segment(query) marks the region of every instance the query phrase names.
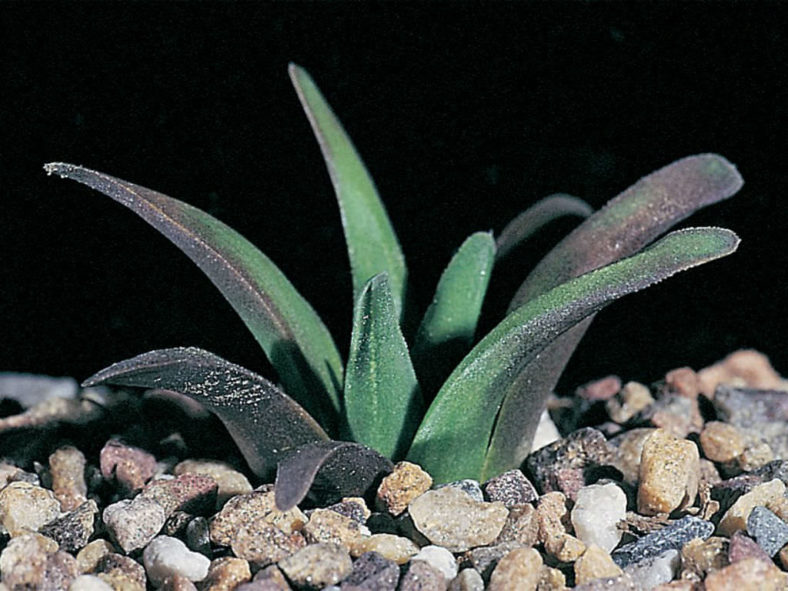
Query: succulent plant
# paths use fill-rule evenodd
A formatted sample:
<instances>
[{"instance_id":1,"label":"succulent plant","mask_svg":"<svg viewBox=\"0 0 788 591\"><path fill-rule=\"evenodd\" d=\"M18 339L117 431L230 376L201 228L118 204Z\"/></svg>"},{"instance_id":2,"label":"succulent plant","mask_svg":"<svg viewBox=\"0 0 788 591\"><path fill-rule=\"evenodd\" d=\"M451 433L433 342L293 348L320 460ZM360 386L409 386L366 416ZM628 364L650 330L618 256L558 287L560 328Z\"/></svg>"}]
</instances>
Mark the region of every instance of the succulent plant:
<instances>
[{"instance_id":1,"label":"succulent plant","mask_svg":"<svg viewBox=\"0 0 788 591\"><path fill-rule=\"evenodd\" d=\"M268 479L276 468L276 502L283 510L301 501L311 491L328 497L363 493L400 458L420 463L439 483L464 478L486 479L521 464L528 452L546 399L595 313L617 298L639 291L680 271L732 253L740 242L734 232L719 228L693 228L676 231L650 243L699 208L734 195L743 183L735 168L722 157L708 153L683 158L645 177L594 214L585 202L562 194L545 198L519 216L495 239L490 231L472 234L458 249L441 275L432 301L416 330L408 328L414 312L408 297L407 265L375 186L347 135L310 76L298 66L290 65L289 74L321 148L337 196L351 265L354 308L352 334L346 365L324 323L272 261L239 234L210 215L179 200L87 168L63 163L46 164L45 171L86 184L128 207L167 237L200 267L239 314L274 366L281 386L198 348L176 348L152 351L114 364L85 380L85 386L103 383L175 391L200 402L222 420L254 473ZM474 344L477 323L494 263L549 221L567 214L586 218L529 273L500 323Z\"/></svg>"}]
</instances>

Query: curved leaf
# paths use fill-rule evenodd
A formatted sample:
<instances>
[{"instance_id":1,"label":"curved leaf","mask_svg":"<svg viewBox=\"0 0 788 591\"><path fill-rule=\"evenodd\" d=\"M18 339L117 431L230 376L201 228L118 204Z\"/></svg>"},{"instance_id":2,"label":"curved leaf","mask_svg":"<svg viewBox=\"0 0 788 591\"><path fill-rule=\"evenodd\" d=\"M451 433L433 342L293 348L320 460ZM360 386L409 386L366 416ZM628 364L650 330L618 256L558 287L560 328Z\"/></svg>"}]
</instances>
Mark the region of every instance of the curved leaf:
<instances>
[{"instance_id":1,"label":"curved leaf","mask_svg":"<svg viewBox=\"0 0 788 591\"><path fill-rule=\"evenodd\" d=\"M353 285L353 302L357 301L360 293L367 281L379 273L386 271L389 275L395 305L399 315L403 313L407 279L407 272L404 259L397 238L372 180L352 142L311 77L305 70L294 64L289 64L289 75L320 146L338 201L351 266Z\"/></svg>"},{"instance_id":2,"label":"curved leaf","mask_svg":"<svg viewBox=\"0 0 788 591\"><path fill-rule=\"evenodd\" d=\"M497 260L503 259L514 249L544 226L560 217L572 215L587 218L593 211L592 207L583 200L573 196L559 193L543 198L522 212L506 225L496 240L497 251L496 256Z\"/></svg>"},{"instance_id":3,"label":"curved leaf","mask_svg":"<svg viewBox=\"0 0 788 591\"><path fill-rule=\"evenodd\" d=\"M634 253L698 209L730 197L739 190L743 182L735 167L720 155L702 154L681 159L641 179L583 222L543 258L519 289L510 306L510 311L565 281ZM540 412L546 399L553 390L568 361L592 320L593 315L557 339L512 382L491 442L500 466L518 466L530 451L535 425L523 422L520 417Z\"/></svg>"},{"instance_id":4,"label":"curved leaf","mask_svg":"<svg viewBox=\"0 0 788 591\"><path fill-rule=\"evenodd\" d=\"M484 464L492 430L504 394L521 369L560 334L619 297L643 289L680 271L732 253L738 245L738 239L732 231L716 228L695 228L672 233L641 253L569 281L530 301L508 316L467 355L444 384L415 436L408 459L419 464L433 476L437 483L464 478L485 479L491 474ZM534 416L518 416L520 421L537 423L539 416L537 412ZM495 458L490 458L489 465L496 465Z\"/></svg>"},{"instance_id":5,"label":"curved leaf","mask_svg":"<svg viewBox=\"0 0 788 591\"><path fill-rule=\"evenodd\" d=\"M132 210L174 243L205 273L237 312L264 350L287 391L326 426L336 425L339 406L339 391L343 378L342 361L331 336L318 316L272 261L238 233L210 215L185 203L149 189L79 166L62 163L45 164L46 171L84 184L106 195Z\"/></svg>"},{"instance_id":6,"label":"curved leaf","mask_svg":"<svg viewBox=\"0 0 788 591\"><path fill-rule=\"evenodd\" d=\"M387 275L383 272L369 280L360 295L356 305L343 397L348 425L353 440L368 445L387 457L398 458L404 456L423 412L423 402L406 344L400 329Z\"/></svg>"},{"instance_id":7,"label":"curved leaf","mask_svg":"<svg viewBox=\"0 0 788 591\"><path fill-rule=\"evenodd\" d=\"M419 378L426 392L433 394L434 390L469 349L475 333L496 255L496 248L491 232L478 232L468 237L452 258L439 280L433 300L427 310L416 335L412 351L412 357Z\"/></svg>"},{"instance_id":8,"label":"curved leaf","mask_svg":"<svg viewBox=\"0 0 788 591\"><path fill-rule=\"evenodd\" d=\"M310 490L320 500L321 504L328 504L349 496L364 496L374 489L382 478L393 470L393 463L372 449L357 443L337 441L327 441L304 445L279 463L275 484L275 504L280 511L287 511L302 501Z\"/></svg>"},{"instance_id":9,"label":"curved leaf","mask_svg":"<svg viewBox=\"0 0 788 591\"><path fill-rule=\"evenodd\" d=\"M267 477L280 459L305 444L329 439L322 428L302 407L264 378L240 366L231 363L207 351L192 347L156 350L116 363L98 372L83 382L84 387L105 383L146 388L164 389L188 396L215 413L224 424L254 473L262 477Z\"/></svg>"}]
</instances>

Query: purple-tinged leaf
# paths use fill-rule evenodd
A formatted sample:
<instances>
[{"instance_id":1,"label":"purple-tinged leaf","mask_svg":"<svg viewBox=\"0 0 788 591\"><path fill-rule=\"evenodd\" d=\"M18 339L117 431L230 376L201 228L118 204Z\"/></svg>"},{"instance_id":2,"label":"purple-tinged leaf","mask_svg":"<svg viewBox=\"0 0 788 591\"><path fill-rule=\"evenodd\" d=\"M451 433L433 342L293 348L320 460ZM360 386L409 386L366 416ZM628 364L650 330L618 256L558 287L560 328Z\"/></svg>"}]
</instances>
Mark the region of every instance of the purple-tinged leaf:
<instances>
[{"instance_id":1,"label":"purple-tinged leaf","mask_svg":"<svg viewBox=\"0 0 788 591\"><path fill-rule=\"evenodd\" d=\"M520 306L568 280L633 254L699 209L731 197L741 188L743 181L735 167L723 157L715 154L700 154L678 160L644 177L585 220L542 259L518 290L509 308L510 313ZM529 452L537 424L537 418L523 423L522 417L539 416L547 397L553 390L570 357L593 319L592 315L562 335L525 368L512 384L504 402L491 444L500 465L518 466Z\"/></svg>"},{"instance_id":2,"label":"purple-tinged leaf","mask_svg":"<svg viewBox=\"0 0 788 591\"><path fill-rule=\"evenodd\" d=\"M507 224L496 239L496 260L501 260L509 254L517 247L547 224L561 217L568 216L578 216L586 219L593 211L592 207L583 200L570 195L558 193L542 199L522 212Z\"/></svg>"},{"instance_id":3,"label":"purple-tinged leaf","mask_svg":"<svg viewBox=\"0 0 788 591\"><path fill-rule=\"evenodd\" d=\"M305 445L289 455L279 463L275 485L275 500L277 508L282 511L286 511L301 502L309 492L323 503L331 503L348 496L363 496L369 493L385 475L392 471L394 463L369 447L357 443L338 441L323 441Z\"/></svg>"},{"instance_id":4,"label":"purple-tinged leaf","mask_svg":"<svg viewBox=\"0 0 788 591\"><path fill-rule=\"evenodd\" d=\"M317 314L273 263L251 243L225 224L197 208L152 190L79 166L62 163L51 163L44 166L47 172L82 183L106 195L130 209L163 234L188 256L209 278L233 307L264 350L288 393L292 396L329 429L336 424L343 373L341 358L329 333Z\"/></svg>"},{"instance_id":5,"label":"purple-tinged leaf","mask_svg":"<svg viewBox=\"0 0 788 591\"><path fill-rule=\"evenodd\" d=\"M328 440L328 436L314 419L299 405L266 379L244 368L198 348L173 348L153 351L113 364L84 381L83 386L91 386L103 383L172 391L189 397L215 413L225 426L254 473L261 477L269 476L278 462L294 450L307 443Z\"/></svg>"}]
</instances>

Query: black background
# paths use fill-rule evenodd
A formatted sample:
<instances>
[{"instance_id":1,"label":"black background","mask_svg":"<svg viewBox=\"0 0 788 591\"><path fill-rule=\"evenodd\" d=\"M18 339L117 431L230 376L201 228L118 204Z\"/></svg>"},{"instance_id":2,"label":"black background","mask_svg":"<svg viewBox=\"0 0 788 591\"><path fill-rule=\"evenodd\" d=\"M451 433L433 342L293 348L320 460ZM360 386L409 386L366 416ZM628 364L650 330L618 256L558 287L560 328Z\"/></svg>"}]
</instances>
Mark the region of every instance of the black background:
<instances>
[{"instance_id":1,"label":"black background","mask_svg":"<svg viewBox=\"0 0 788 591\"><path fill-rule=\"evenodd\" d=\"M737 165L747 184L735 198L695 215L688 223L728 226L744 239L738 253L618 302L600 314L567 370L562 389L611 373L650 382L677 365L701 367L740 347L755 347L769 354L779 370L788 371L786 335L786 140L787 124L786 5L775 3L547 3L515 4L2 4L0 53L0 170L2 286L0 293L0 369L85 376L110 363L153 348L195 344L270 376L261 351L229 306L187 258L128 210L81 186L44 175L42 164L55 159L85 165L160 191L208 211L244 234L280 266L326 321L343 351L348 348L351 307L348 267L335 199L318 150L288 79L286 65L292 60L309 70L344 123L375 178L408 259L418 302L426 306L439 273L454 249L474 230L497 230L531 202L557 190L579 195L597 207L644 175L682 156L707 151L720 152ZM495 274L485 325L489 327L527 271L571 224L552 226Z\"/></svg>"}]
</instances>

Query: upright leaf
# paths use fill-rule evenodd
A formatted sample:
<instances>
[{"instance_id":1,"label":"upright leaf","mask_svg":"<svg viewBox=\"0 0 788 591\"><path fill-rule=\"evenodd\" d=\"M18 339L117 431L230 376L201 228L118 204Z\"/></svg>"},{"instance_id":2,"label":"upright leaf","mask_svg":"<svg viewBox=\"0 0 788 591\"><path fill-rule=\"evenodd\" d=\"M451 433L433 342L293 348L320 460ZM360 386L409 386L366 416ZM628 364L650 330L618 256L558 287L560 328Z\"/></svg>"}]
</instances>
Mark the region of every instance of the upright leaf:
<instances>
[{"instance_id":1,"label":"upright leaf","mask_svg":"<svg viewBox=\"0 0 788 591\"><path fill-rule=\"evenodd\" d=\"M188 396L215 413L224 424L254 473L261 477L270 476L278 461L305 444L328 440L328 436L312 417L300 406L271 383L258 375L199 348L172 348L152 351L114 364L96 373L84 382L82 386L91 386L103 383L173 391Z\"/></svg>"},{"instance_id":2,"label":"upright leaf","mask_svg":"<svg viewBox=\"0 0 788 591\"><path fill-rule=\"evenodd\" d=\"M338 201L352 272L354 303L368 279L382 272L388 272L395 304L399 315L403 313L407 279L405 262L396 236L376 188L352 142L309 74L299 66L290 63L289 72L293 84L320 146Z\"/></svg>"},{"instance_id":3,"label":"upright leaf","mask_svg":"<svg viewBox=\"0 0 788 591\"><path fill-rule=\"evenodd\" d=\"M698 209L730 197L739 190L743 181L733 165L718 154L701 154L681 159L641 179L583 222L553 249L537 266L519 289L510 306L510 311L565 281L634 253ZM534 430L524 429L519 417L525 413L538 412L555 386L569 359L594 317L590 317L555 341L513 381L505 401L491 444L500 469L518 465L530 451ZM512 443L519 438L519 444Z\"/></svg>"},{"instance_id":4,"label":"upright leaf","mask_svg":"<svg viewBox=\"0 0 788 591\"><path fill-rule=\"evenodd\" d=\"M425 391L434 394L434 390L462 357L469 349L475 333L496 255L495 243L490 232L478 232L468 238L454 255L441 276L432 301L426 312L416 335L412 351L412 356L417 374Z\"/></svg>"},{"instance_id":5,"label":"upright leaf","mask_svg":"<svg viewBox=\"0 0 788 591\"><path fill-rule=\"evenodd\" d=\"M405 341L400 329L387 275L383 272L369 280L360 295L355 308L352 334L344 388L344 400L348 425L353 440L367 445L388 457L397 459L404 455L423 412L421 395Z\"/></svg>"},{"instance_id":6,"label":"upright leaf","mask_svg":"<svg viewBox=\"0 0 788 591\"><path fill-rule=\"evenodd\" d=\"M570 215L586 218L593 212L591 206L581 199L565 194L555 194L544 198L522 212L506 225L496 240L496 259L502 259L523 242L544 226L558 218Z\"/></svg>"},{"instance_id":7,"label":"upright leaf","mask_svg":"<svg viewBox=\"0 0 788 591\"><path fill-rule=\"evenodd\" d=\"M308 304L271 260L238 233L210 215L188 204L149 189L79 166L62 163L45 164L46 171L84 184L106 195L130 209L158 230L178 247L206 274L239 315L264 350L289 394L329 428L336 425L343 371L341 359L330 334L312 307Z\"/></svg>"},{"instance_id":8,"label":"upright leaf","mask_svg":"<svg viewBox=\"0 0 788 591\"><path fill-rule=\"evenodd\" d=\"M503 398L519 370L560 334L619 297L643 289L680 271L732 253L738 245L738 239L732 231L716 228L698 228L673 232L643 252L564 283L525 304L504 319L466 356L444 384L427 413L414 439L408 459L422 465L439 483L464 478L487 479L491 474L485 463L490 435ZM539 413L517 416L520 422L535 424L539 419ZM488 465L496 465L495 458L489 458Z\"/></svg>"}]
</instances>

